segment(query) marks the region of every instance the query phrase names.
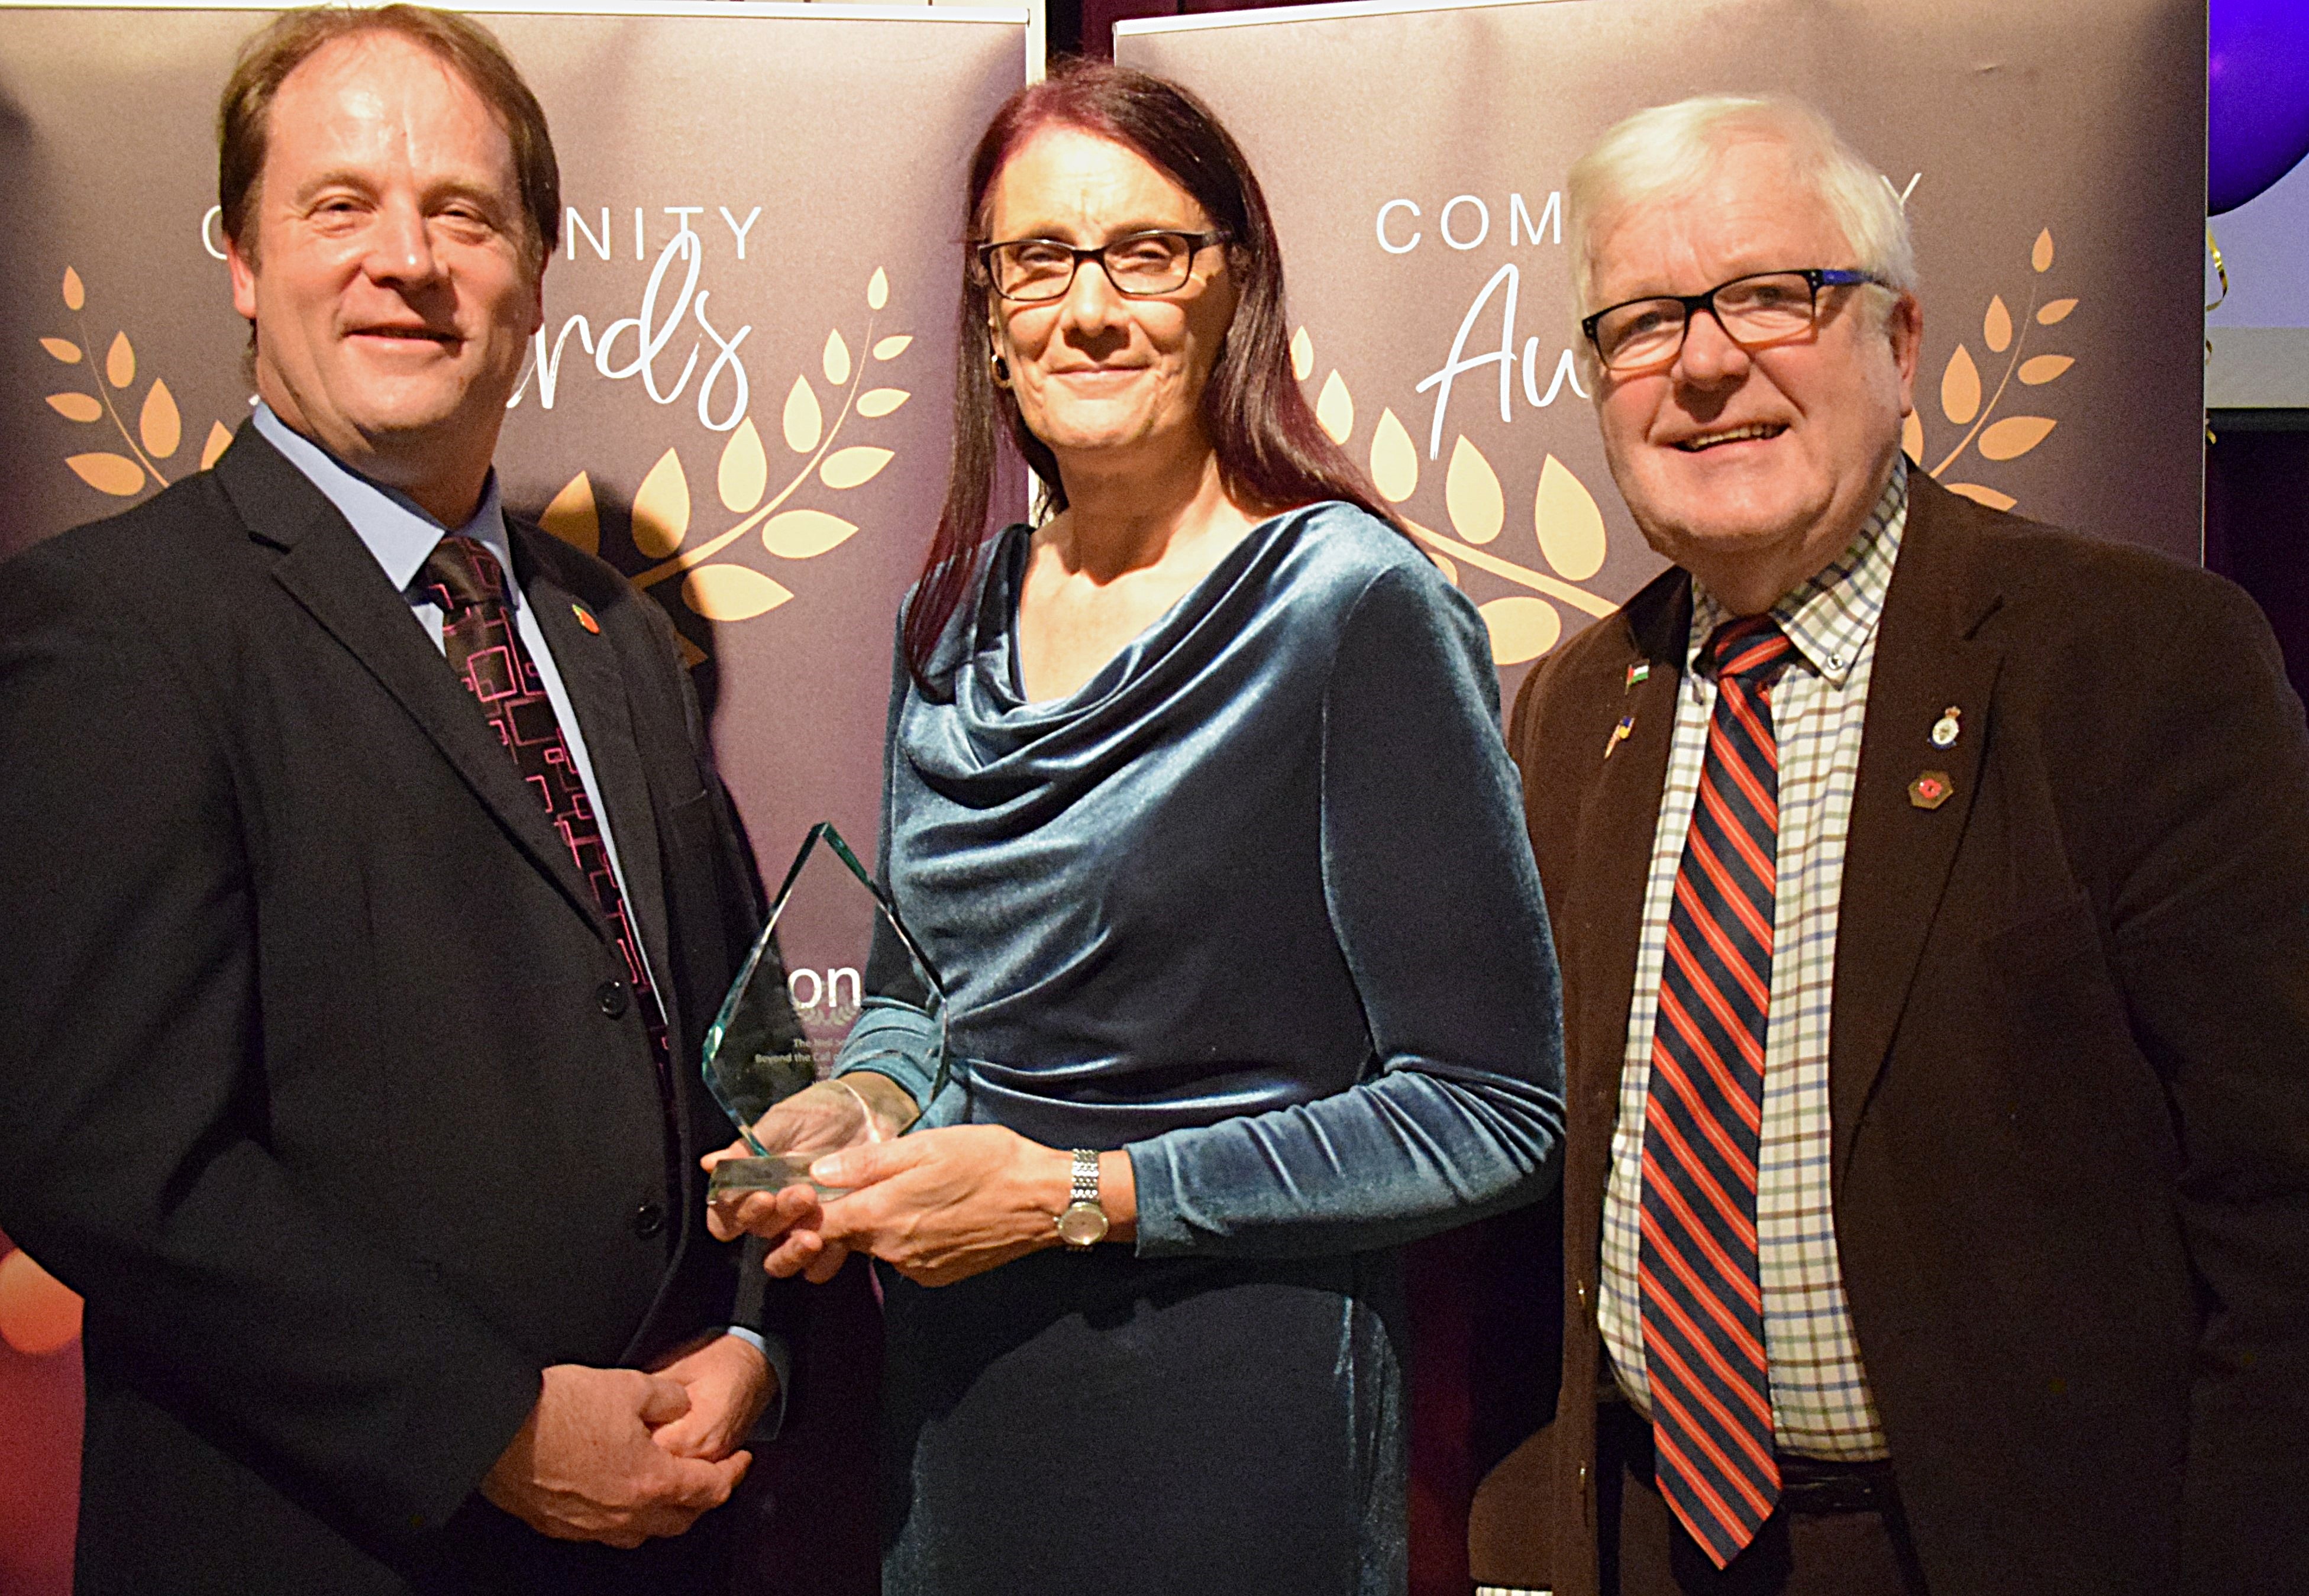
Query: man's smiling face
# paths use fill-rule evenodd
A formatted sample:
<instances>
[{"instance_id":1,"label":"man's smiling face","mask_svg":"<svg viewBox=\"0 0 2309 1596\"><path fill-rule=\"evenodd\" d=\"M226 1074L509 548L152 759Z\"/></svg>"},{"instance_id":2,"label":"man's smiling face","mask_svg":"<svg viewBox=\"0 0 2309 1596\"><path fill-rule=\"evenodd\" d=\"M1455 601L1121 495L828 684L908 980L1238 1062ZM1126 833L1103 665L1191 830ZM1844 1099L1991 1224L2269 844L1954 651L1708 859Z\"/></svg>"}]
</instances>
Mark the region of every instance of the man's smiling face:
<instances>
[{"instance_id":1,"label":"man's smiling face","mask_svg":"<svg viewBox=\"0 0 2309 1596\"><path fill-rule=\"evenodd\" d=\"M1921 324L1914 299L1903 297L1886 313L1877 288L1823 289L1815 331L1797 340L1749 351L1734 343L1712 315L1695 314L1673 362L1635 374L1603 374L1596 403L1613 478L1653 548L1691 572L1737 610L1760 609L1837 558L1860 527L1890 470L1910 396ZM1752 138L1730 144L1691 191L1601 216L1592 239L1594 310L1650 295L1693 295L1751 272L1859 266L1837 220L1779 142Z\"/></svg>"},{"instance_id":2,"label":"man's smiling face","mask_svg":"<svg viewBox=\"0 0 2309 1596\"><path fill-rule=\"evenodd\" d=\"M442 475L479 487L530 336L542 322L540 276L507 136L488 106L451 65L421 46L392 33L368 32L333 41L298 66L281 85L268 114L266 154L248 228L254 250L229 249L235 308L255 323L257 389L283 420L357 469L427 502L427 487Z\"/></svg>"}]
</instances>

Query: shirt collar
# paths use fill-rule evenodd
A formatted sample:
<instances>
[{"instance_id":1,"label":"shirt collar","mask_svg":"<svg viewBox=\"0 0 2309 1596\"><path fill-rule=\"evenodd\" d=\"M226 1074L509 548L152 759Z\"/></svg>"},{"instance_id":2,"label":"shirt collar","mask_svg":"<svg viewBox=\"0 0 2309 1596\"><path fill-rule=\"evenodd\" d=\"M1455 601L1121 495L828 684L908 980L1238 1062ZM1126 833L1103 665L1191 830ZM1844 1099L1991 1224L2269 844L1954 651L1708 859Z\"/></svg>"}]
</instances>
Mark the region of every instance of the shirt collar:
<instances>
[{"instance_id":1,"label":"shirt collar","mask_svg":"<svg viewBox=\"0 0 2309 1596\"><path fill-rule=\"evenodd\" d=\"M408 591L439 539L450 531L404 495L357 474L313 441L292 429L261 401L254 409L254 422L260 433L312 482L342 513L397 590ZM497 478L491 470L475 514L455 533L481 541L509 574L512 569L508 536L502 513ZM517 584L508 580L508 602L518 608Z\"/></svg>"},{"instance_id":2,"label":"shirt collar","mask_svg":"<svg viewBox=\"0 0 2309 1596\"><path fill-rule=\"evenodd\" d=\"M1907 498L1907 461L1900 454L1886 485L1852 542L1840 557L1781 598L1769 612L1812 672L1841 688L1855 668L1880 620L1905 524ZM1701 651L1726 614L1715 597L1695 580L1692 621L1687 644L1686 679L1696 677Z\"/></svg>"}]
</instances>

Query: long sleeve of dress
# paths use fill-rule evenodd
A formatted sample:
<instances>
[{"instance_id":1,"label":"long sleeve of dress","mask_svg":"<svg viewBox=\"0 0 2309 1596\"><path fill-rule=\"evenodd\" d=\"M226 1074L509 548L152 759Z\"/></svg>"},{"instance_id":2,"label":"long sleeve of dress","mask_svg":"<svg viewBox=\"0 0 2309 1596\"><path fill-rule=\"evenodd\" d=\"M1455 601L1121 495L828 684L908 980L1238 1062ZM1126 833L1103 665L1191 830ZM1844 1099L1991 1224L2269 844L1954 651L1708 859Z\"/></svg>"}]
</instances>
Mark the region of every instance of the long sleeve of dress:
<instances>
[{"instance_id":1,"label":"long sleeve of dress","mask_svg":"<svg viewBox=\"0 0 2309 1596\"><path fill-rule=\"evenodd\" d=\"M1302 1105L1175 1130L1132 1144L1140 1255L1292 1255L1389 1247L1539 1197L1557 1174L1562 1126L1560 984L1537 874L1523 829L1518 784L1498 733L1496 679L1480 619L1465 602L1439 602L1398 568L1377 574L1345 620L1325 695L1321 739L1321 858L1330 921L1365 1011L1373 1052L1362 1082Z\"/></svg>"}]
</instances>

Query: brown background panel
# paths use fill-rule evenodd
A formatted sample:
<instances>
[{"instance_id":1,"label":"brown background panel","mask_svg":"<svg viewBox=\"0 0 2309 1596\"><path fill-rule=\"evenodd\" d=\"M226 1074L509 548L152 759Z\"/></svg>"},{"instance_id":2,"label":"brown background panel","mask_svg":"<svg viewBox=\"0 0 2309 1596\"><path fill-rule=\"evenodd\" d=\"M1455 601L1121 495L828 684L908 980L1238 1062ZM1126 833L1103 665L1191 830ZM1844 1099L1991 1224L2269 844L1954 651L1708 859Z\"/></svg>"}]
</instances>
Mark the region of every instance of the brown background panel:
<instances>
[{"instance_id":1,"label":"brown background panel","mask_svg":"<svg viewBox=\"0 0 2309 1596\"><path fill-rule=\"evenodd\" d=\"M696 206L705 315L744 359L766 501L794 484L781 508L835 513L859 531L822 554L782 558L749 530L709 558L775 581L793 596L751 618L711 620L688 608L679 572L647 587L696 648L723 766L766 868L775 874L812 821L831 817L866 851L876 830L892 617L919 561L942 496L950 420L962 162L995 105L1025 79L1025 22L961 19L948 7L889 21L826 10L794 17L724 7L699 15L486 14L537 91L553 123L566 201L598 233L602 206L612 215L612 259L572 233L545 277L548 340L581 315L592 336L637 311L659 254L679 226L666 206ZM245 326L230 309L226 267L202 246L202 218L214 201L213 110L238 45L268 13L246 10L0 9L0 556L132 502L87 485L65 464L76 453L133 456L152 383L164 382L182 414L182 440L150 465L169 481L194 470L212 422L235 426L248 411ZM721 464L733 436L700 420L696 388L716 349L693 320L668 342L655 366L670 391L694 342L699 366L673 403L653 402L639 377L603 379L575 333L567 339L549 411L533 376L508 418L498 457L508 505L534 515L582 470L595 491L601 553L637 578L665 563L636 548L628 512L646 477L670 449L688 486L691 514L680 551L693 555L746 519L722 502ZM748 1590L831 1596L872 1589L876 1557L869 1469L875 1314L857 1272L821 1300L803 1353L816 1382L747 1490ZM77 1350L0 1351L0 1588L61 1589L59 1518L69 1514L77 1430ZM851 414L829 445L891 451L870 480L838 488L814 473L820 452L791 449L782 420L797 377L809 382L831 432L844 397L891 387L909 396L886 415ZM65 391L103 397L114 407L93 423L67 419L44 400ZM135 358L133 380L117 388L99 373L115 336L125 332ZM827 334L839 333L856 381L828 378ZM65 366L43 349L44 337L80 345L83 358ZM741 224L758 204L740 262L722 206ZM903 333L912 341L888 360L873 358L873 343ZM79 313L63 297L68 266L85 293ZM644 259L635 259L634 207L644 207ZM668 274L661 315L688 271L679 263ZM887 298L876 311L867 291L879 268ZM712 418L729 419L726 375Z\"/></svg>"},{"instance_id":2,"label":"brown background panel","mask_svg":"<svg viewBox=\"0 0 2309 1596\"><path fill-rule=\"evenodd\" d=\"M1545 410L1526 402L1519 377L1504 422L1491 368L1457 378L1438 458L1427 458L1432 398L1415 384L1440 367L1472 300L1503 264L1518 265L1515 344L1537 335L1542 394L1557 354L1574 340L1566 249L1554 239L1509 241L1511 194L1539 221L1571 161L1605 126L1639 108L1705 91L1790 91L1820 105L1863 152L1906 188L1924 280L1925 340L1917 387L1927 466L1937 466L1967 435L1941 404L1942 378L1960 343L1984 379L1984 408L2017 358L2065 354L2075 365L2041 385L2010 380L1987 419L2042 416L2056 425L2033 450L2002 462L1982 460L1976 440L1941 475L2011 496L2020 511L2197 558L2201 523L2201 358L2196 289L2201 245L2204 9L2201 0L2108 0L2086 16L2068 4L1954 0L1923 8L1900 0L1539 0L1427 12L1326 8L1253 13L1239 22L1120 33L1116 58L1177 78L1206 97L1249 150L1276 209L1290 265L1293 310L1313 341L1313 389L1338 368L1356 403L1350 452L1366 460L1380 409L1391 409L1418 441L1420 479L1405 511L1447 533L1446 473L1460 434L1487 458L1504 490L1505 530L1480 551L1550 575L1534 531L1533 497L1545 456L1555 454L1595 496L1607 529L1607 559L1581 586L1602 599L1622 599L1657 568L1613 491L1589 406L1564 388ZM1465 194L1489 205L1490 237L1464 252L1440 239L1440 208ZM1387 254L1373 231L1379 206L1399 197L1421 206L1390 224L1398 245L1416 227L1425 237L1410 254ZM1462 560L1462 584L1480 603L1532 590ZM2016 327L2012 347L1991 351L1984 330L1992 298L2002 298ZM2074 298L2074 313L2053 327L2028 318L2031 303ZM1497 299L1479 320L1468 350L1500 343ZM1474 210L1461 205L1452 223L1463 243L1476 231ZM2037 239L2050 231L2052 263L2034 270ZM1587 615L1560 603L1567 634Z\"/></svg>"},{"instance_id":3,"label":"brown background panel","mask_svg":"<svg viewBox=\"0 0 2309 1596\"><path fill-rule=\"evenodd\" d=\"M910 396L890 415L851 415L832 444L893 452L870 481L841 490L807 474L783 507L836 513L860 531L814 558L779 558L750 531L712 559L773 579L794 596L758 617L712 623L685 604L679 572L651 588L707 658L698 679L720 707L716 730L727 772L763 856L782 860L811 821L832 817L863 845L874 831L890 618L919 558L942 490L949 420L961 162L993 107L1024 79L1024 26L943 20L926 11L922 22L848 17L501 15L490 17L554 118L566 203L596 233L609 207L612 259L571 228L546 275L547 336L563 345L552 410L532 379L510 416L499 455L508 504L532 515L582 469L595 489L604 556L638 577L663 564L634 547L627 511L653 463L675 450L693 506L686 552L742 522L716 490L731 437L701 421L696 396L717 346L688 320L654 363L668 393L695 346L698 369L672 403L653 402L639 376L606 381L567 323L581 315L592 336L636 312L658 256L680 226L666 207L696 206L706 318L739 345L774 496L812 462L787 446L781 417L797 376L809 382L831 431L844 392L825 371L827 334L842 336L860 393L891 386ZM13 219L0 240L0 466L13 487L0 505L0 553L123 505L66 470L67 456L96 451L125 457L151 382L165 381L183 416L182 442L151 467L169 480L193 470L212 423L238 424L249 394L224 266L202 246L202 218L214 201L213 103L236 47L262 13L0 9L0 212ZM118 415L77 424L42 401L64 390L101 395ZM116 389L93 369L122 332L137 358L134 381ZM69 310L59 286L69 265L84 284L85 310ZM83 346L83 360L62 366L41 345L50 336ZM874 361L870 343L903 332L913 340L895 359ZM758 204L740 261L722 206L741 224ZM665 278L661 318L688 272L680 263ZM726 422L733 392L725 375L711 414ZM878 267L889 285L878 313L866 297ZM635 207L643 208L643 259L635 259ZM631 360L637 340L626 332L616 361Z\"/></svg>"}]
</instances>

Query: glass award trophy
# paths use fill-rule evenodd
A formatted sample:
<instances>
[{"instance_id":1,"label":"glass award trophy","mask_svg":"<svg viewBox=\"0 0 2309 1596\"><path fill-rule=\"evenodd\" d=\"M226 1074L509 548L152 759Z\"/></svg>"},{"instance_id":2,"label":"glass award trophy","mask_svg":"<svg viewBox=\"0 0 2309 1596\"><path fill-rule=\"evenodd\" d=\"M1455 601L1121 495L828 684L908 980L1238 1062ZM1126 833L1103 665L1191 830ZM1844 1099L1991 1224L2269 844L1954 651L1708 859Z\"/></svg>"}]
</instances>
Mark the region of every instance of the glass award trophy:
<instances>
[{"instance_id":1,"label":"glass award trophy","mask_svg":"<svg viewBox=\"0 0 2309 1596\"><path fill-rule=\"evenodd\" d=\"M945 998L930 963L899 918L894 902L829 823L812 826L774 896L765 924L704 1040L703 1077L751 1152L722 1160L712 1169L709 1197L811 1183L808 1169L816 1159L847 1146L881 1138L859 1094L825 1082L864 1008L868 967L873 964L877 988L930 1014L937 1032L936 1083L945 1080Z\"/></svg>"}]
</instances>

